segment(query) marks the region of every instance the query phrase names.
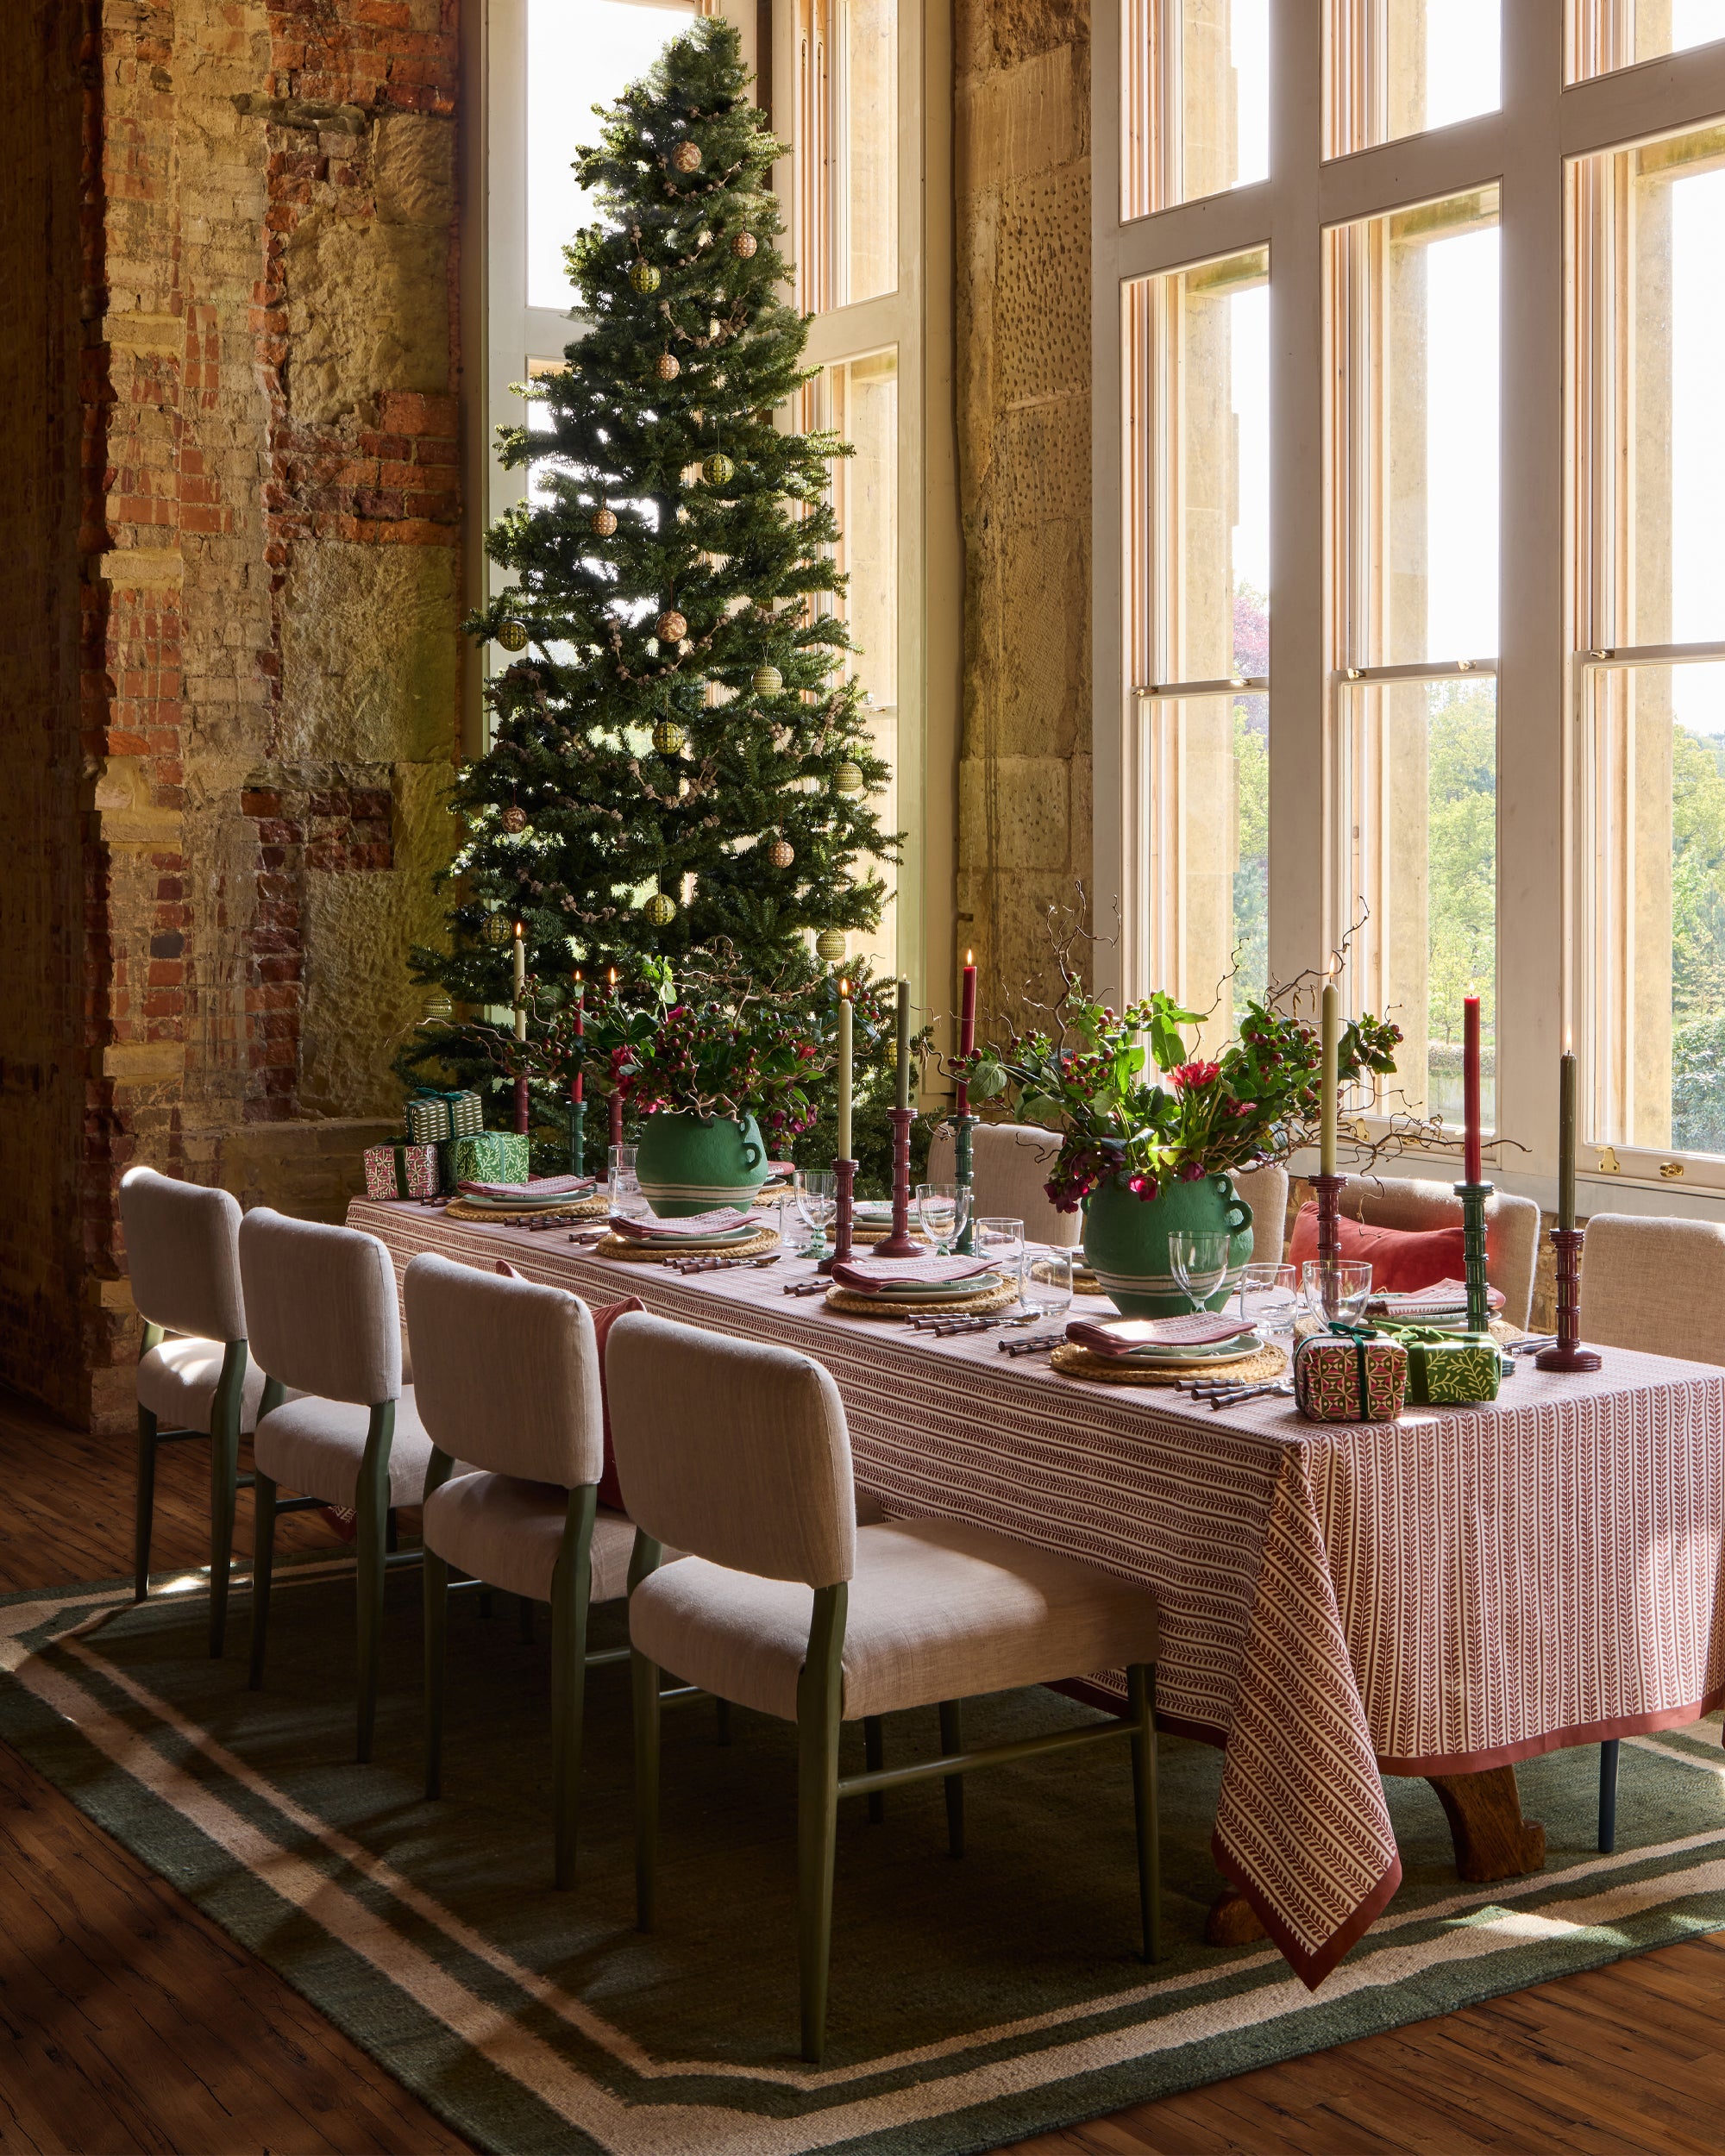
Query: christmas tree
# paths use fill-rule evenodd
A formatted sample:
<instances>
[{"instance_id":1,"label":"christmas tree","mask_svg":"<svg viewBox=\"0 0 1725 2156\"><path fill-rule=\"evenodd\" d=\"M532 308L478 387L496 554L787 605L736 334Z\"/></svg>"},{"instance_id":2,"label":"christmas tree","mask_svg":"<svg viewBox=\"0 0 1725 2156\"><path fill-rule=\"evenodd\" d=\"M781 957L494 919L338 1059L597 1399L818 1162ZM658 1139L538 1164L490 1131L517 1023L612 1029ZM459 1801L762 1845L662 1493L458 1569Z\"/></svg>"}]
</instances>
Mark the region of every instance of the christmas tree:
<instances>
[{"instance_id":1,"label":"christmas tree","mask_svg":"<svg viewBox=\"0 0 1725 2156\"><path fill-rule=\"evenodd\" d=\"M415 952L416 976L470 1010L511 1002L515 921L524 923L536 1032L578 967L591 984L726 942L745 968L779 976L787 962L842 956L845 933L877 925L885 891L873 864L897 857L869 801L889 774L872 750L858 684L848 677L827 467L848 448L832 435L781 432L775 417L813 375L801 365L807 325L778 295L788 275L768 170L784 151L750 101L734 27L701 19L603 117L602 139L575 166L605 221L580 232L566 253L591 328L567 348L565 369L531 385L539 420L499 436L504 463L534 467L536 497L499 518L487 537L490 556L518 579L470 620L469 630L518 655L488 686L492 746L464 768L452 796L462 837L451 871L450 950ZM421 1028L398 1067L476 1078L486 1065L469 1037L433 1023Z\"/></svg>"}]
</instances>

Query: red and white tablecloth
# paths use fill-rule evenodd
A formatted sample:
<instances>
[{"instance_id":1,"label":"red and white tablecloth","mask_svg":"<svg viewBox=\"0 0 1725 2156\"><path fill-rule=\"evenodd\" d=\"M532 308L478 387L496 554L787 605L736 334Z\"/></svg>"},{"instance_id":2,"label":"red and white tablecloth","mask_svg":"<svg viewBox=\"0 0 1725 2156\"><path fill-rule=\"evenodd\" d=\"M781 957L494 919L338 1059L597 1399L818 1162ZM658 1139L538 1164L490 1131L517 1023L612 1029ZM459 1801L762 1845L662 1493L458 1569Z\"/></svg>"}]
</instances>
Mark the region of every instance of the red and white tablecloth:
<instances>
[{"instance_id":1,"label":"red and white tablecloth","mask_svg":"<svg viewBox=\"0 0 1725 2156\"><path fill-rule=\"evenodd\" d=\"M880 1319L844 1318L782 1293L788 1269L680 1276L655 1265L602 1262L553 1232L459 1223L413 1203L354 1202L348 1219L386 1241L399 1269L423 1249L486 1266L504 1254L525 1275L603 1303L634 1292L655 1312L724 1332L797 1345L832 1371L848 1409L858 1477L894 1514L963 1516L1146 1582L1161 1605L1158 1714L1164 1725L1225 1748L1214 1853L1302 1978L1316 1985L1389 1900L1402 1875L1380 1775L1474 1772L1553 1748L1686 1722L1725 1699L1721 1564L1725 1530L1725 1369L1612 1350L1599 1374L1558 1378L1522 1366L1495 1407L1409 1412L1395 1426L1311 1426L1278 1398L1217 1413L1173 1394L1061 1378L1041 1357L1006 1357L993 1334L938 1341Z\"/></svg>"}]
</instances>

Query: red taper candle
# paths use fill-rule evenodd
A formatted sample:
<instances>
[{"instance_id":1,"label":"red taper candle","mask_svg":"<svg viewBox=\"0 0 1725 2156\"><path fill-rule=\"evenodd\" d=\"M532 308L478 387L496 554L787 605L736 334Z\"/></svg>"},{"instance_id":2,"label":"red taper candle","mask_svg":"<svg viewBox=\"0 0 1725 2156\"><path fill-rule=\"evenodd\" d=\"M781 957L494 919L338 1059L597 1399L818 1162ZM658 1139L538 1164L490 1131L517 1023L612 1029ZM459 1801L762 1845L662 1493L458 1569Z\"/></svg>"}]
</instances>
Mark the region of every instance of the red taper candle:
<instances>
[{"instance_id":1,"label":"red taper candle","mask_svg":"<svg viewBox=\"0 0 1725 2156\"><path fill-rule=\"evenodd\" d=\"M972 951L967 950L963 971L959 1034L959 1050L961 1056L968 1056L974 1050L975 1044L977 972ZM968 1085L961 1081L957 1091L957 1112L961 1115L969 1113Z\"/></svg>"},{"instance_id":2,"label":"red taper candle","mask_svg":"<svg viewBox=\"0 0 1725 2156\"><path fill-rule=\"evenodd\" d=\"M578 970L574 976L576 998L574 1027L574 1037L578 1044L584 1039L584 1001L585 991L581 975ZM571 1089L571 1102L578 1104L584 1100L584 1074L580 1058L581 1052L578 1046L577 1059Z\"/></svg>"},{"instance_id":3,"label":"red taper candle","mask_svg":"<svg viewBox=\"0 0 1725 2156\"><path fill-rule=\"evenodd\" d=\"M1477 1185L1482 1180L1481 1057L1480 1044L1480 998L1471 995L1464 1000L1464 1054L1465 1181Z\"/></svg>"}]
</instances>

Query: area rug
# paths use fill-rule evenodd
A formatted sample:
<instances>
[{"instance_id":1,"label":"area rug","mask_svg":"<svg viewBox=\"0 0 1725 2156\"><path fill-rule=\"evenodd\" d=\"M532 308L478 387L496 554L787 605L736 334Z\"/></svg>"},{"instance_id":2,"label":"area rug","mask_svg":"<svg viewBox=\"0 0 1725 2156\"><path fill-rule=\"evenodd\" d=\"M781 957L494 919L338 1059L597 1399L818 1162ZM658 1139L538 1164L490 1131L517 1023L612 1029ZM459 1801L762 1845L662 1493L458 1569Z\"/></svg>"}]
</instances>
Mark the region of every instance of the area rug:
<instances>
[{"instance_id":1,"label":"area rug","mask_svg":"<svg viewBox=\"0 0 1725 2156\"><path fill-rule=\"evenodd\" d=\"M1269 1947L1206 1948L1203 1915L1220 1884L1208 1856L1220 1760L1203 1746L1164 1739L1162 1787L1168 1958L1151 1971L1134 1958L1134 1856L1125 1746L1043 1758L970 1778L967 1855L949 1858L938 1784L893 1794L881 1825L856 1802L841 1807L828 2063L812 2071L796 2060L794 1745L786 1727L740 1711L724 1745L708 1702L667 1708L659 1929L633 1928L627 1669L590 1677L579 1889L550 1890L547 1628L524 1640L506 1597L488 1618L471 1595L453 1605L444 1800L428 1803L420 1780L418 1578L392 1575L376 1763L352 1764L352 1585L346 1563L320 1561L279 1572L267 1690L245 1689L245 1600L228 1661L210 1662L201 1581L135 1608L122 1582L16 1595L0 1601L0 1733L100 1824L278 1971L457 2130L486 2152L605 2151L607 2156L798 2156L805 2151L960 2156L1725 1926L1725 1761L1717 1723L1623 1744L1617 1853L1594 1851L1596 1750L1550 1755L1520 1770L1527 1813L1547 1826L1548 1868L1529 1882L1471 1890L1458 1883L1439 1804L1423 1782L1389 1784L1407 1879L1392 1907L1314 1996ZM987 1742L1088 1714L1069 1700L1036 1692L970 1706L967 1736ZM935 1746L933 1712L888 1722L888 1764ZM617 1638L620 1611L596 1612L596 1632Z\"/></svg>"}]
</instances>

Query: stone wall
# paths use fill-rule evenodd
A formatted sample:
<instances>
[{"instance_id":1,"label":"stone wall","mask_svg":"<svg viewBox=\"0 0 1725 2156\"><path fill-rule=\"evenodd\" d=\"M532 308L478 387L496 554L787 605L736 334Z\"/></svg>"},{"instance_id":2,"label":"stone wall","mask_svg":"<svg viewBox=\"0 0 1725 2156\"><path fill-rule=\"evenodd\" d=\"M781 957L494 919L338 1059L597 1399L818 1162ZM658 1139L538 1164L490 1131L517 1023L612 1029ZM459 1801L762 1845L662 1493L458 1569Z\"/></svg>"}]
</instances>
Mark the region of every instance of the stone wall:
<instances>
[{"instance_id":1,"label":"stone wall","mask_svg":"<svg viewBox=\"0 0 1725 2156\"><path fill-rule=\"evenodd\" d=\"M0 664L0 751L7 759L0 893L16 931L0 965L6 1121L0 1164L10 1252L0 1283L0 1375L72 1416L108 1425L129 1415L131 1312L112 1193L135 1159L310 1213L337 1213L356 1179L358 1147L398 1099L386 1069L393 1041L418 1015L403 961L436 920L430 884L450 829L438 803L457 740L458 586L455 157L455 0L32 0L28 67L0 81L16 166L0 233L6 382L26 460L6 473L45 575L3 602L27 613Z\"/></svg>"},{"instance_id":2,"label":"stone wall","mask_svg":"<svg viewBox=\"0 0 1725 2156\"><path fill-rule=\"evenodd\" d=\"M1091 866L1089 23L1088 0L957 0L956 25L957 435L965 555L964 699L960 758L958 943L975 946L987 979L1011 990L1044 972L1046 907L1068 902Z\"/></svg>"}]
</instances>

